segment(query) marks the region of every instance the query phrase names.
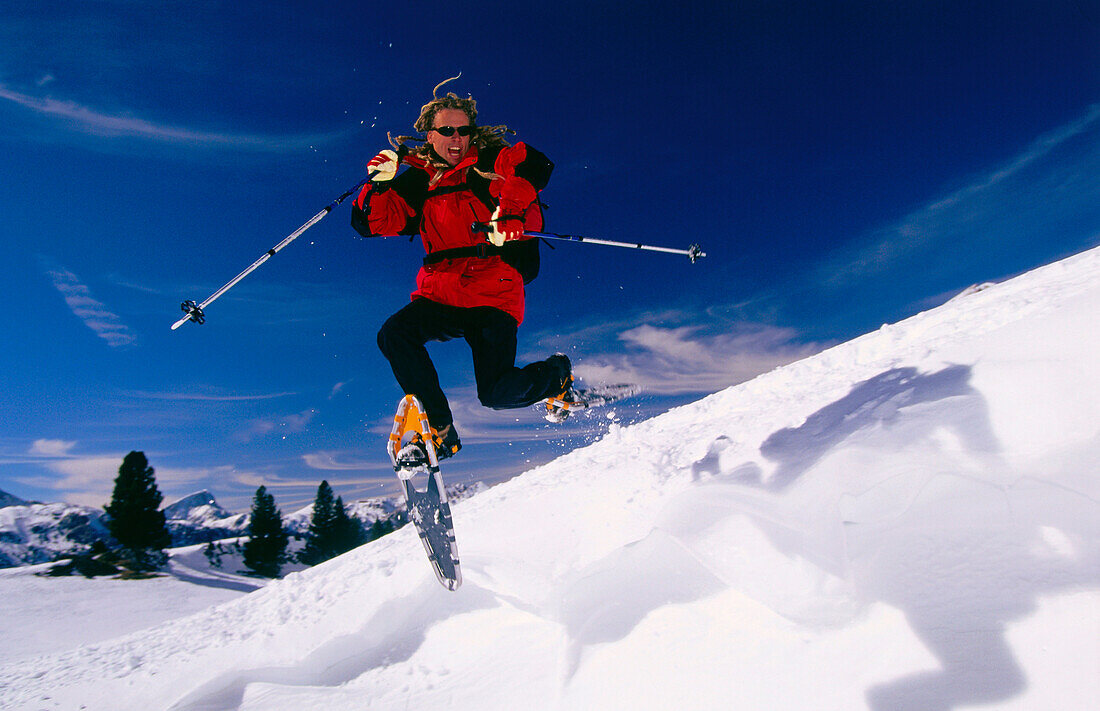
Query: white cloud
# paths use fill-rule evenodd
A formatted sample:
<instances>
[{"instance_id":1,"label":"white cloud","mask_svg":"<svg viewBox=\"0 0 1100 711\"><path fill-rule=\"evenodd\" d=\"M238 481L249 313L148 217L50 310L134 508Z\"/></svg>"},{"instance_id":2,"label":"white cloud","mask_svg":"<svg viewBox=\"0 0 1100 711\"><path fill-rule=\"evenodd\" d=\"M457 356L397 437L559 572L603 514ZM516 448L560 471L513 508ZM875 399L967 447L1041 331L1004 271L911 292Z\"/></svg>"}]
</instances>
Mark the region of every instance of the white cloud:
<instances>
[{"instance_id":1,"label":"white cloud","mask_svg":"<svg viewBox=\"0 0 1100 711\"><path fill-rule=\"evenodd\" d=\"M619 334L619 339L630 346L625 351L589 354L576 366L577 375L589 383L627 383L637 385L647 392L668 395L690 393L714 392L750 379L760 374L815 353L822 348L819 344L797 343L795 330L771 326L741 324L729 326L729 331L704 335L702 325L665 328L647 325L632 328Z\"/></svg>"},{"instance_id":2,"label":"white cloud","mask_svg":"<svg viewBox=\"0 0 1100 711\"><path fill-rule=\"evenodd\" d=\"M113 484L124 458L124 453L72 454L76 442L58 440L38 439L29 450L29 459L22 463L35 463L48 473L18 477L20 483L59 492L65 502L101 507L110 500ZM157 485L167 501L188 494L212 481L224 481L243 476L234 467L226 465L207 467L164 467L153 465Z\"/></svg>"},{"instance_id":3,"label":"white cloud","mask_svg":"<svg viewBox=\"0 0 1100 711\"><path fill-rule=\"evenodd\" d=\"M124 454L116 454L77 456L45 463L46 468L62 476L53 480L49 488L64 491L104 491L109 494L112 489L112 483L117 476Z\"/></svg>"},{"instance_id":4,"label":"white cloud","mask_svg":"<svg viewBox=\"0 0 1100 711\"><path fill-rule=\"evenodd\" d=\"M29 451L29 454L49 457L63 457L68 456L71 449L77 444L76 441L72 441L52 439L39 439L34 441Z\"/></svg>"},{"instance_id":5,"label":"white cloud","mask_svg":"<svg viewBox=\"0 0 1100 711\"><path fill-rule=\"evenodd\" d=\"M145 139L162 143L213 148L222 148L275 153L297 152L328 143L343 137L343 133L280 136L206 131L158 123L126 115L104 113L75 102L32 96L12 90L0 83L0 99L24 108L38 115L59 120L69 131L107 138L124 137Z\"/></svg>"},{"instance_id":6,"label":"white cloud","mask_svg":"<svg viewBox=\"0 0 1100 711\"><path fill-rule=\"evenodd\" d=\"M326 471L362 471L373 470L386 471L391 469L388 460L384 461L382 457L372 460L354 460L337 461L340 454L328 451L321 451L302 455L303 462L312 469Z\"/></svg>"},{"instance_id":7,"label":"white cloud","mask_svg":"<svg viewBox=\"0 0 1100 711\"><path fill-rule=\"evenodd\" d=\"M627 384L639 385L643 391L655 395L677 395L715 392L821 350L824 344L801 342L793 329L735 319L744 309L737 305L710 305L705 311L669 310L658 313L642 312L628 314L616 322L585 324L571 332L542 338L539 347L546 351L568 342L575 373L585 386Z\"/></svg>"},{"instance_id":8,"label":"white cloud","mask_svg":"<svg viewBox=\"0 0 1100 711\"><path fill-rule=\"evenodd\" d=\"M62 295L70 310L101 338L114 348L133 344L136 340L135 334L121 321L120 317L108 310L106 306L91 296L91 291L73 272L61 267L51 267L47 272L56 288Z\"/></svg>"},{"instance_id":9,"label":"white cloud","mask_svg":"<svg viewBox=\"0 0 1100 711\"><path fill-rule=\"evenodd\" d=\"M704 362L710 359L706 349L700 342L688 340L690 336L697 328L688 326L676 328L660 328L649 325L642 325L621 333L619 337L622 341L642 348L661 358L678 361L687 364Z\"/></svg>"}]
</instances>

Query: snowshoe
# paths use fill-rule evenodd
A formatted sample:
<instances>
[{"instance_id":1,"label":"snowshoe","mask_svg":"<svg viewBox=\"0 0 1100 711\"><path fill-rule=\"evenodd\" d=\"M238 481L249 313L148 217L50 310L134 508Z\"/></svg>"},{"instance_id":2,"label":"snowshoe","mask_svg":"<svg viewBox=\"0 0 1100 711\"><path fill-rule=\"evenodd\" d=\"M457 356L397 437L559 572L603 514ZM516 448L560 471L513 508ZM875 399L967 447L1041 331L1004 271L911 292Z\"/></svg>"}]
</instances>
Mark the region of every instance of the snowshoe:
<instances>
[{"instance_id":1,"label":"snowshoe","mask_svg":"<svg viewBox=\"0 0 1100 711\"><path fill-rule=\"evenodd\" d=\"M549 398L542 401L546 408L545 419L553 423L563 422L571 414L578 411L599 407L637 394L642 391L640 387L632 384L602 385L589 388L575 388L571 376L566 388L561 395Z\"/></svg>"},{"instance_id":2,"label":"snowshoe","mask_svg":"<svg viewBox=\"0 0 1100 711\"><path fill-rule=\"evenodd\" d=\"M445 426L440 432L432 429L431 434L438 461L446 460L459 452L462 446L453 424Z\"/></svg>"},{"instance_id":3,"label":"snowshoe","mask_svg":"<svg viewBox=\"0 0 1100 711\"><path fill-rule=\"evenodd\" d=\"M544 401L547 411L545 418L549 421L555 423L563 422L569 415L578 402L573 386L573 378L570 374L566 380L563 392L559 395L548 398Z\"/></svg>"},{"instance_id":4,"label":"snowshoe","mask_svg":"<svg viewBox=\"0 0 1100 711\"><path fill-rule=\"evenodd\" d=\"M401 484L409 518L415 526L437 578L448 590L455 590L462 584L461 573L449 503L439 468L435 440L439 436L432 432L422 406L415 396L408 395L399 403L387 446L387 450ZM413 479L426 475L427 483L425 489L418 489ZM461 446L456 444L454 452Z\"/></svg>"}]
</instances>

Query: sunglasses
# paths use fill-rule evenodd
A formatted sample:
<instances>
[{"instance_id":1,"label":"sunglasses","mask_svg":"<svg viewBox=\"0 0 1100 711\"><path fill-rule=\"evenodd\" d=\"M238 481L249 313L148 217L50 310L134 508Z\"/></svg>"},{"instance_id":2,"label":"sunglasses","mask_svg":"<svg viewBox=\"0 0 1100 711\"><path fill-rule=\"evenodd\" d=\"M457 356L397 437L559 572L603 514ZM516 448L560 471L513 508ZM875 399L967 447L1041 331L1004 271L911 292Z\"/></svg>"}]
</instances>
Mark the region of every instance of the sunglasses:
<instances>
[{"instance_id":1,"label":"sunglasses","mask_svg":"<svg viewBox=\"0 0 1100 711\"><path fill-rule=\"evenodd\" d=\"M449 137L453 135L457 132L458 136L464 137L471 136L476 130L474 126L468 125L456 127L447 126L437 127L429 130L433 130L445 137Z\"/></svg>"}]
</instances>

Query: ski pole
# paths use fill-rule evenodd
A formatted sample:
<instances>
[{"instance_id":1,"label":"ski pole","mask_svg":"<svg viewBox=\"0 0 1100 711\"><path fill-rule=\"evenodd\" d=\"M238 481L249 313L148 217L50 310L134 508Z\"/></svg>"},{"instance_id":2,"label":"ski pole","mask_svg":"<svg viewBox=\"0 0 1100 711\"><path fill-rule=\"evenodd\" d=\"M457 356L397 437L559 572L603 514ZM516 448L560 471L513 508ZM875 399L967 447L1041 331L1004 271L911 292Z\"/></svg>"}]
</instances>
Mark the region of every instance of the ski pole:
<instances>
[{"instance_id":1,"label":"ski pole","mask_svg":"<svg viewBox=\"0 0 1100 711\"><path fill-rule=\"evenodd\" d=\"M265 262L311 227L318 222L353 193L357 191L373 177L373 172L368 177L345 192L304 224L264 254L247 268L200 303L190 300L181 303L181 309L186 315L171 326L174 331L189 320L202 325L205 321L204 309Z\"/></svg>"},{"instance_id":2,"label":"ski pole","mask_svg":"<svg viewBox=\"0 0 1100 711\"><path fill-rule=\"evenodd\" d=\"M687 250L648 245L639 243L632 243L598 239L577 235L540 232L526 231L527 236L550 239L580 242L618 247L629 248L688 256L692 263L706 255L698 244L691 244ZM475 222L472 227L478 232L489 232L493 228L485 223Z\"/></svg>"}]
</instances>

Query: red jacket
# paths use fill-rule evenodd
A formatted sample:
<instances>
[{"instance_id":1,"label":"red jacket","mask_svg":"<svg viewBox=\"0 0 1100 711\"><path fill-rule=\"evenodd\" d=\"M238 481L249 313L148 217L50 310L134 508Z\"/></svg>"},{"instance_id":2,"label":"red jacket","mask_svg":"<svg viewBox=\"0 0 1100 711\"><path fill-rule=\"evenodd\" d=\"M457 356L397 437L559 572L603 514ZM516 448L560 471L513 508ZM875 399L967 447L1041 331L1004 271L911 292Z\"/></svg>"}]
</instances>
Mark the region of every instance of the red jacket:
<instances>
[{"instance_id":1,"label":"red jacket","mask_svg":"<svg viewBox=\"0 0 1100 711\"><path fill-rule=\"evenodd\" d=\"M487 244L485 234L473 232L472 222L487 222L498 203L504 214L523 215L527 231L540 231L544 225L537 194L547 183L553 164L540 153L521 142L513 146L480 151L474 145L457 165L446 170L433 186L429 182L440 171L416 156L407 156L404 160L410 167L391 181L367 184L353 203L351 224L364 236L420 233L426 253ZM524 312L524 285L518 271L498 255L484 257L459 257L425 265L418 274L413 298L427 298L440 303L460 307L490 306L506 312L522 323ZM471 169L475 165L483 172L494 173L502 177L490 181Z\"/></svg>"}]
</instances>

